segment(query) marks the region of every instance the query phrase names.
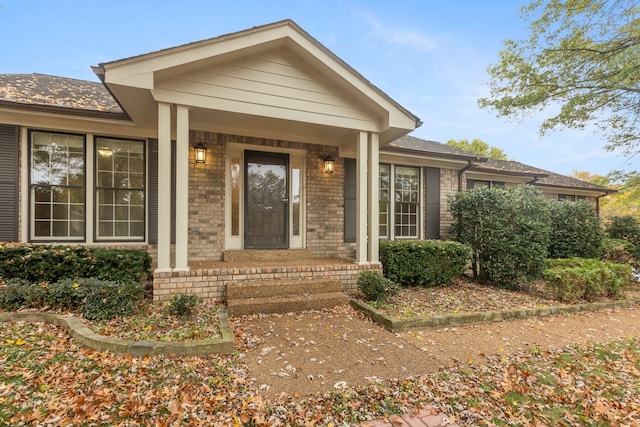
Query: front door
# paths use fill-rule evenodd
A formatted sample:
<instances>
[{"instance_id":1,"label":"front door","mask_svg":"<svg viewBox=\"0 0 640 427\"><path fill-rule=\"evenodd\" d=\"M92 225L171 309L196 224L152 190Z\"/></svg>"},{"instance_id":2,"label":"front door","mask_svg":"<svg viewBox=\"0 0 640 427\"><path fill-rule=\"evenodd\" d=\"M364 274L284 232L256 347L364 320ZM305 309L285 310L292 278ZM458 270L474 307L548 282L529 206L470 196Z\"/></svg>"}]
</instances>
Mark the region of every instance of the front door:
<instances>
[{"instance_id":1,"label":"front door","mask_svg":"<svg viewBox=\"0 0 640 427\"><path fill-rule=\"evenodd\" d=\"M289 154L245 151L245 220L244 247L248 249L288 248L288 202L288 176Z\"/></svg>"}]
</instances>

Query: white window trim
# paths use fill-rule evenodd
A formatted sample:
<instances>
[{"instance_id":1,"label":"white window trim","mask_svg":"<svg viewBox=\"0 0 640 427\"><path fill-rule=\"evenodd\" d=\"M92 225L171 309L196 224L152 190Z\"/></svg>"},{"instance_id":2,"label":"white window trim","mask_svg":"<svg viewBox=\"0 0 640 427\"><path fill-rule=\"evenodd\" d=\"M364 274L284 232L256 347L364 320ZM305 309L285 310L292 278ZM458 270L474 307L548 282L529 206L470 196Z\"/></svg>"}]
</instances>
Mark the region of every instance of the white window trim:
<instances>
[{"instance_id":1,"label":"white window trim","mask_svg":"<svg viewBox=\"0 0 640 427\"><path fill-rule=\"evenodd\" d=\"M299 226L300 232L299 236L293 236L293 203L289 203L289 249L301 249L306 248L306 150L243 144L239 143L226 143L225 170L225 250L239 250L244 248L244 150L289 154L289 161L288 178L290 187L292 180L292 170L291 165L295 159L300 163L300 222ZM231 236L231 221L232 215L230 202L231 198L231 162L232 158L241 158L241 174L239 220L239 236Z\"/></svg>"},{"instance_id":2,"label":"white window trim","mask_svg":"<svg viewBox=\"0 0 640 427\"><path fill-rule=\"evenodd\" d=\"M415 165L389 163L385 162L381 162L380 164L390 165L389 189L388 218L388 235L386 236L379 237L380 239L391 240L410 240L421 239L423 235L423 225L424 189L423 168ZM417 218L417 235L413 236L396 236L395 229L395 183L396 167L414 167L418 169L418 188L419 196Z\"/></svg>"},{"instance_id":3,"label":"white window trim","mask_svg":"<svg viewBox=\"0 0 640 427\"><path fill-rule=\"evenodd\" d=\"M76 132L66 129L44 128L21 126L20 131L20 203L20 212L19 235L20 241L46 244L56 242L66 242L74 244L82 244L96 246L112 246L116 243L119 247L143 245L148 243L149 229L149 151L148 140L143 138L113 135L108 137L118 139L141 140L144 144L146 168L145 173L145 240L96 240L94 230L96 218L95 212L95 183L94 176L95 170L94 133L86 132ZM63 239L59 238L35 239L33 235L33 228L31 198L30 174L31 170L30 147L31 142L29 136L31 131L78 134L85 135L85 236L81 241L77 239Z\"/></svg>"}]
</instances>

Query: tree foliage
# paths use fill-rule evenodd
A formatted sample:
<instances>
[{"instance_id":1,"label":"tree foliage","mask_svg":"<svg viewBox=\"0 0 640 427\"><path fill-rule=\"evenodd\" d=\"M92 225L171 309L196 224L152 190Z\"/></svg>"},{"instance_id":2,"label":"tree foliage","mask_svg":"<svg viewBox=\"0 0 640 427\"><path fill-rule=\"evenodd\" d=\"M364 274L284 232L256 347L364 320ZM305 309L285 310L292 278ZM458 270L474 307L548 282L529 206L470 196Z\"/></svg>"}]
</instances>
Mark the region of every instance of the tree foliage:
<instances>
[{"instance_id":1,"label":"tree foliage","mask_svg":"<svg viewBox=\"0 0 640 427\"><path fill-rule=\"evenodd\" d=\"M626 173L614 171L604 176L590 173L586 171L574 171L570 176L598 185L614 189L618 191L600 199L600 215L605 222L615 217L626 216L630 216L640 219L640 173L636 171Z\"/></svg>"},{"instance_id":2,"label":"tree foliage","mask_svg":"<svg viewBox=\"0 0 640 427\"><path fill-rule=\"evenodd\" d=\"M583 129L592 124L601 129L607 140L606 149L620 148L626 153L637 152L637 142L640 138L640 130L637 126L640 114L640 5L637 0L536 0L521 9L522 18L529 24L529 38L524 40L505 40L498 63L489 67L490 81L490 96L478 100L481 107L495 110L499 116L521 118L543 112L548 115L540 126L541 133L565 127Z\"/></svg>"},{"instance_id":3,"label":"tree foliage","mask_svg":"<svg viewBox=\"0 0 640 427\"><path fill-rule=\"evenodd\" d=\"M508 160L506 153L501 149L497 147L491 146L485 142L477 138L475 138L470 142L466 139L455 140L451 139L447 141L447 145L459 149L475 153L481 156L501 160Z\"/></svg>"},{"instance_id":4,"label":"tree foliage","mask_svg":"<svg viewBox=\"0 0 640 427\"><path fill-rule=\"evenodd\" d=\"M451 196L449 207L454 219L451 232L461 242L471 246L474 276L480 276L500 286L509 288L517 286L518 282L539 278L544 270L548 244L549 226L548 206L541 193L532 186L523 186L505 188L499 187L474 189L470 191L457 193Z\"/></svg>"}]
</instances>

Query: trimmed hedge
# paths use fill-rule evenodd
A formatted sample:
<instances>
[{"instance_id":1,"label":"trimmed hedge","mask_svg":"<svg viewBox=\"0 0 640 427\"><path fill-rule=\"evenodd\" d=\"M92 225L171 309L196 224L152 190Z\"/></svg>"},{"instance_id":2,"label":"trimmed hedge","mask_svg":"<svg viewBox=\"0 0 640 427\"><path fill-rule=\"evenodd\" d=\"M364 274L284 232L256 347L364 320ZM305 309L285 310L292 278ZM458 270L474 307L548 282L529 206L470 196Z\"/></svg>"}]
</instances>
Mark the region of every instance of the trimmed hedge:
<instances>
[{"instance_id":1,"label":"trimmed hedge","mask_svg":"<svg viewBox=\"0 0 640 427\"><path fill-rule=\"evenodd\" d=\"M16 243L0 244L0 278L19 278L31 282L43 282L54 283L64 278L85 277L91 277L118 282L134 281L139 282L152 277L151 272L151 257L146 251L136 250L93 248L81 246L65 246L57 245L53 246Z\"/></svg>"},{"instance_id":2,"label":"trimmed hedge","mask_svg":"<svg viewBox=\"0 0 640 427\"><path fill-rule=\"evenodd\" d=\"M362 292L369 301L384 301L388 298L397 294L401 288L398 284L385 277L377 271L363 271L360 275L357 281L359 290Z\"/></svg>"},{"instance_id":3,"label":"trimmed hedge","mask_svg":"<svg viewBox=\"0 0 640 427\"><path fill-rule=\"evenodd\" d=\"M383 265L384 275L390 280L403 286L423 286L427 287L447 284L453 279L465 273L470 259L470 250L467 246L454 242L433 241L429 240L425 241L381 240L380 245L380 260Z\"/></svg>"},{"instance_id":4,"label":"trimmed hedge","mask_svg":"<svg viewBox=\"0 0 640 427\"><path fill-rule=\"evenodd\" d=\"M602 261L594 259L573 258L553 259L547 260L548 267L544 274L547 285L553 290L556 298L562 301L573 302L581 300L592 301L600 297L615 297L619 295L621 289L630 284L632 271L631 266L608 261Z\"/></svg>"},{"instance_id":5,"label":"trimmed hedge","mask_svg":"<svg viewBox=\"0 0 640 427\"><path fill-rule=\"evenodd\" d=\"M91 320L107 320L132 313L137 303L144 295L144 286L138 282L130 281L122 283L91 278L68 278L51 284L43 282L37 283L31 283L22 279L10 279L0 286L0 309L11 311L23 308L48 308L72 311L78 313Z\"/></svg>"}]
</instances>

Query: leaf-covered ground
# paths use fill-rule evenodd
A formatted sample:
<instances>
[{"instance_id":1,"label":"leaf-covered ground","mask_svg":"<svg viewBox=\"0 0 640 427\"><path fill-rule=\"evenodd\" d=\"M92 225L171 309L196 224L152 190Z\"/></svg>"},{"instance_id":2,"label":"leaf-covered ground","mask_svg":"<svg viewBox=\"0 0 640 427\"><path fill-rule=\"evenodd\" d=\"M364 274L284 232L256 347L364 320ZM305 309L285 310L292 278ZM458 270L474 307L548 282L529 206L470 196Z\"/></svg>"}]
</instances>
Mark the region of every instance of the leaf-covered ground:
<instances>
[{"instance_id":1,"label":"leaf-covered ground","mask_svg":"<svg viewBox=\"0 0 640 427\"><path fill-rule=\"evenodd\" d=\"M483 365L446 369L434 375L420 375L392 381L384 386L375 384L354 389L348 388L305 397L282 396L272 399L261 398L253 381L247 377L240 355L181 358L154 357L134 358L96 352L79 346L57 327L44 324L16 322L2 324L0 330L0 363L3 367L0 384L0 424L20 425L331 425L351 424L431 403L462 425L519 425L526 426L567 425L634 426L640 422L640 342L637 337L584 347L568 347L556 350L521 352L511 356L491 357Z\"/></svg>"},{"instance_id":2,"label":"leaf-covered ground","mask_svg":"<svg viewBox=\"0 0 640 427\"><path fill-rule=\"evenodd\" d=\"M509 353L507 340L497 356L488 355L475 363L442 368L431 373L411 372L377 381L383 370L371 367L371 381L366 385L335 387L333 381L326 391L309 394L266 394L250 367L249 358L271 347L263 336L251 335L250 322L276 323L274 319L233 320L239 352L230 356L133 358L95 351L80 346L61 329L44 323L0 322L0 425L84 425L165 426L196 425L277 426L350 425L431 404L461 425L568 426L632 426L640 424L640 320L638 307L611 313L596 313L586 316L564 316L555 321L534 322L527 330L558 343L559 326L565 331L584 331L590 340L603 338L603 343L556 348L528 345ZM341 309L333 313L313 313L306 315L323 322L336 322L335 328L323 327L342 346L326 348L327 355L364 348L376 354L384 350L386 341L361 343L354 339L355 331L343 331L346 317ZM276 330L287 352L300 352L296 357L305 358L313 339L317 349L321 349L319 329L311 336L304 323L294 321L289 335ZM442 350L448 331L438 331L433 334L412 333L424 348L420 353ZM463 331L450 331L454 340L487 333L485 326L475 326ZM134 335L150 325L135 322L113 326L114 330L129 328ZM399 359L409 344L399 345L400 339L390 332L395 354ZM488 304L489 293L479 292L470 305ZM613 328L622 330L633 324L627 335L609 334ZM516 305L516 300L501 296L500 305ZM447 310L463 310L468 306L456 304ZM192 327L182 323L175 327L187 331ZM307 341L300 343L294 332L305 336ZM458 294L459 298L471 292L462 288ZM447 350L453 353L460 344L451 345ZM358 321L356 314L348 313L353 323ZM366 330L374 327L369 323L360 326Z\"/></svg>"},{"instance_id":3,"label":"leaf-covered ground","mask_svg":"<svg viewBox=\"0 0 640 427\"><path fill-rule=\"evenodd\" d=\"M131 316L121 317L107 321L95 322L84 320L85 324L94 331L102 335L113 336L128 340L141 341L180 341L184 342L198 340L219 338L221 335L216 313L222 306L218 304L206 302L200 302L192 314L185 317L175 316L168 313L167 304L158 303L146 300L139 304L135 312Z\"/></svg>"},{"instance_id":4,"label":"leaf-covered ground","mask_svg":"<svg viewBox=\"0 0 640 427\"><path fill-rule=\"evenodd\" d=\"M369 304L391 316L401 318L438 315L451 313L455 314L462 313L499 310L510 308L533 308L568 304L553 299L548 289L544 287L542 283L529 283L520 291L502 289L497 287L478 284L462 278L443 286L427 288L423 287L411 287L402 289L398 294L386 301L374 302ZM626 290L616 299L633 298L639 294L635 288ZM601 297L602 302L609 299Z\"/></svg>"}]
</instances>

